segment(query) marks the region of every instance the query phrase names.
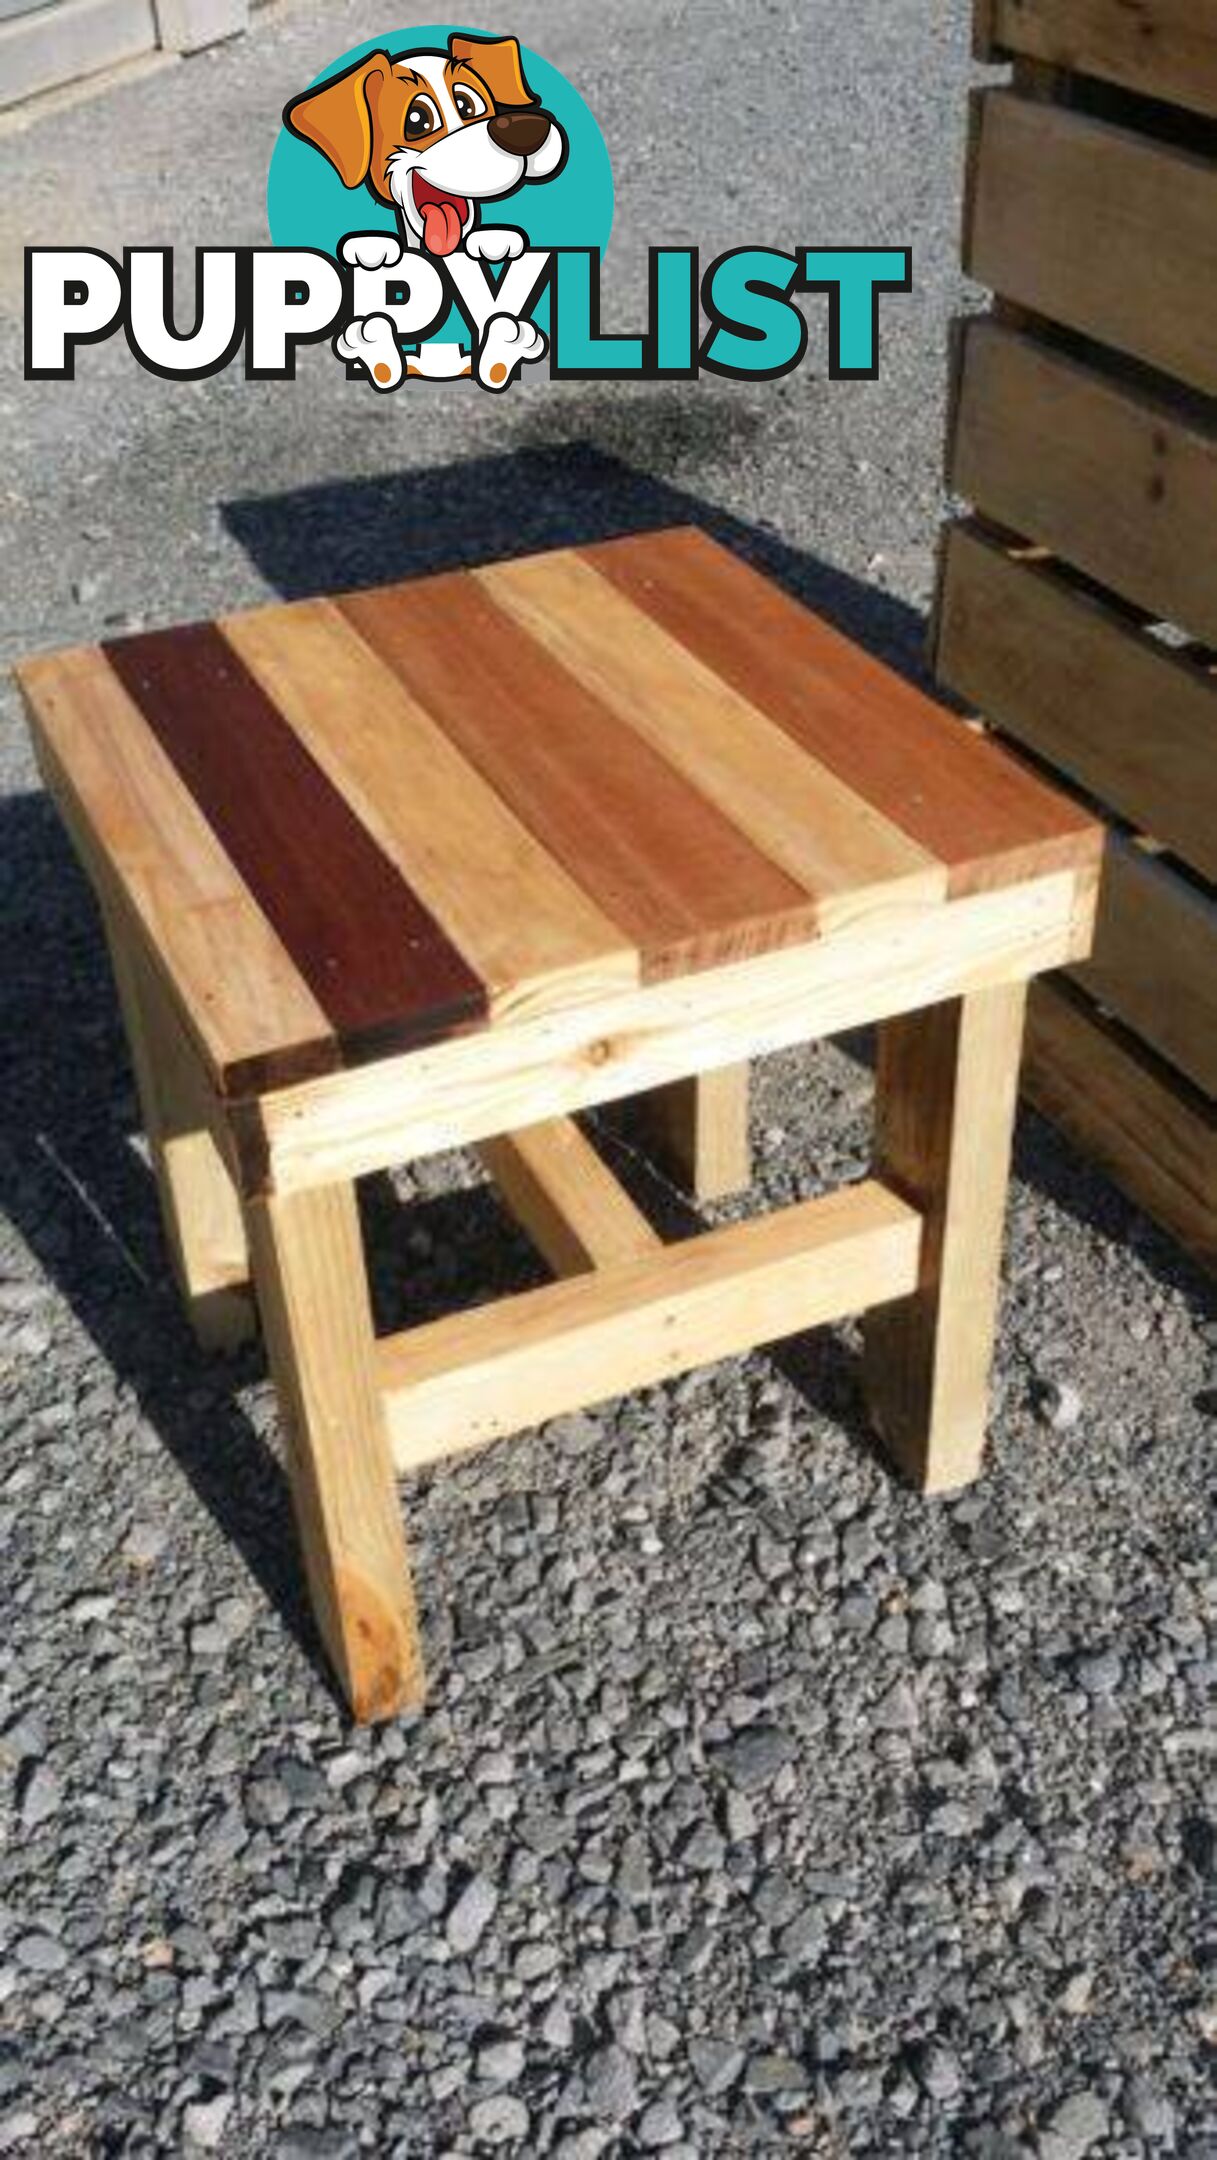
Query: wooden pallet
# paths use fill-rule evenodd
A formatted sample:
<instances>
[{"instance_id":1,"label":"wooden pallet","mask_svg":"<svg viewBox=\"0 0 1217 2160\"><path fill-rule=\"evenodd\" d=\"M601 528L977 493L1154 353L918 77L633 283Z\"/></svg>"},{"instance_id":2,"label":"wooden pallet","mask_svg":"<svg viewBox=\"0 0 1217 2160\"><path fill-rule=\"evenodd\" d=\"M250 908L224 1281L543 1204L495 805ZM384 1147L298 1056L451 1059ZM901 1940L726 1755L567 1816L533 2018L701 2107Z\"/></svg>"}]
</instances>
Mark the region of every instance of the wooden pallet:
<instances>
[{"instance_id":1,"label":"wooden pallet","mask_svg":"<svg viewBox=\"0 0 1217 2160\"><path fill-rule=\"evenodd\" d=\"M976 0L976 55L987 62L1012 61L1012 81L974 93L964 219L964 269L995 295L992 313L959 326L949 435L948 486L972 508L945 532L933 644L938 678L975 705L992 725L1106 814L1110 834L1094 951L1064 986L1037 986L1030 1004L1028 1093L1209 1267L1217 1265L1217 510L1217 9L1165 0Z\"/></svg>"}]
</instances>

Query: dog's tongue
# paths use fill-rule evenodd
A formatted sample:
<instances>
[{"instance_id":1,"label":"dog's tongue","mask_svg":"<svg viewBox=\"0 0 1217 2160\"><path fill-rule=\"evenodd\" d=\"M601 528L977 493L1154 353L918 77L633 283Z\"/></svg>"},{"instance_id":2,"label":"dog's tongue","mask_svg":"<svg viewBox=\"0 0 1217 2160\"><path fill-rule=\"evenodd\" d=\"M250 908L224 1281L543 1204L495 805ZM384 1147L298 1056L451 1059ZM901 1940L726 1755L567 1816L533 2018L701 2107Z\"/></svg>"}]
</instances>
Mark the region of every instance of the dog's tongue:
<instances>
[{"instance_id":1,"label":"dog's tongue","mask_svg":"<svg viewBox=\"0 0 1217 2160\"><path fill-rule=\"evenodd\" d=\"M454 251L461 237L462 221L452 198L428 200L420 206L424 225L424 242L428 251L435 255L444 256Z\"/></svg>"}]
</instances>

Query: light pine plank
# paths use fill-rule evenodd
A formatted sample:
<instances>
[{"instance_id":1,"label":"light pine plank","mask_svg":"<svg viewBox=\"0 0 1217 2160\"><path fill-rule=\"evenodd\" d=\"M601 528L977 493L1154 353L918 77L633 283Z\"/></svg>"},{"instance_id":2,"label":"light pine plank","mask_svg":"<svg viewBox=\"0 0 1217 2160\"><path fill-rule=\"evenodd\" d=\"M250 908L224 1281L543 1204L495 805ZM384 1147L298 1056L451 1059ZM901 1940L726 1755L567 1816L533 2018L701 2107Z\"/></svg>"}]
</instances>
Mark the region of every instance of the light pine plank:
<instances>
[{"instance_id":1,"label":"light pine plank","mask_svg":"<svg viewBox=\"0 0 1217 2160\"><path fill-rule=\"evenodd\" d=\"M507 1205L556 1275L565 1276L612 1265L658 1246L661 1240L577 1125L571 1119L559 1119L480 1142L479 1155Z\"/></svg>"},{"instance_id":2,"label":"light pine plank","mask_svg":"<svg viewBox=\"0 0 1217 2160\"><path fill-rule=\"evenodd\" d=\"M288 1430L288 1467L299 1534L318 1628L353 1713L361 1721L380 1720L421 1702L424 1690L422 1658L400 1511L374 1363L374 1342L354 1188L344 1183L310 1193L252 1203L248 1211L251 1254L271 1366Z\"/></svg>"},{"instance_id":3,"label":"light pine plank","mask_svg":"<svg viewBox=\"0 0 1217 2160\"><path fill-rule=\"evenodd\" d=\"M111 915L106 918L107 935L141 1107L143 1123L159 1191L165 1235L174 1272L196 1337L205 1349L230 1350L256 1333L256 1316L248 1285L249 1263L243 1220L237 1193L211 1132L205 1098L209 1087L203 1067L175 1019L164 994Z\"/></svg>"},{"instance_id":4,"label":"light pine plank","mask_svg":"<svg viewBox=\"0 0 1217 2160\"><path fill-rule=\"evenodd\" d=\"M1005 298L1141 360L1208 394L1217 391L1217 163L1063 107L992 89L982 97L964 257L967 273Z\"/></svg>"},{"instance_id":5,"label":"light pine plank","mask_svg":"<svg viewBox=\"0 0 1217 2160\"><path fill-rule=\"evenodd\" d=\"M749 1067L747 1062L677 1081L644 1099L644 1119L662 1155L669 1159L690 1195L699 1202L715 1201L745 1190L753 1182L749 1131Z\"/></svg>"},{"instance_id":6,"label":"light pine plank","mask_svg":"<svg viewBox=\"0 0 1217 2160\"><path fill-rule=\"evenodd\" d=\"M1033 985L1029 1006L1025 1091L1031 1101L1217 1277L1217 1108L1115 1023L1102 1017L1081 994L1053 982Z\"/></svg>"},{"instance_id":7,"label":"light pine plank","mask_svg":"<svg viewBox=\"0 0 1217 2160\"><path fill-rule=\"evenodd\" d=\"M1208 894L1142 848L1113 834L1109 842L1099 901L1093 956L1073 972L1084 988L1212 1097L1217 1097L1217 906Z\"/></svg>"},{"instance_id":8,"label":"light pine plank","mask_svg":"<svg viewBox=\"0 0 1217 2160\"><path fill-rule=\"evenodd\" d=\"M869 1182L603 1270L382 1340L377 1350L395 1462L400 1473L618 1393L676 1375L692 1367L907 1293L916 1284L921 1225L916 1211L877 1182Z\"/></svg>"},{"instance_id":9,"label":"light pine plank","mask_svg":"<svg viewBox=\"0 0 1217 2160\"><path fill-rule=\"evenodd\" d=\"M1212 880L1217 872L1217 675L1143 634L1113 609L1054 575L1049 567L1015 560L999 543L961 525L946 534L935 662L940 678L995 723Z\"/></svg>"},{"instance_id":10,"label":"light pine plank","mask_svg":"<svg viewBox=\"0 0 1217 2160\"><path fill-rule=\"evenodd\" d=\"M638 952L504 804L334 605L325 600L231 616L221 624L226 637L385 853L487 986L492 1018L515 1017L561 998L577 997L639 980Z\"/></svg>"},{"instance_id":11,"label":"light pine plank","mask_svg":"<svg viewBox=\"0 0 1217 2160\"><path fill-rule=\"evenodd\" d=\"M1060 65L1217 118L1217 19L1209 0L1136 0L1136 6L1117 0L977 0L978 57L988 60L1021 53L1044 62Z\"/></svg>"},{"instance_id":12,"label":"light pine plank","mask_svg":"<svg viewBox=\"0 0 1217 2160\"><path fill-rule=\"evenodd\" d=\"M269 1069L286 1077L331 1069L340 1061L330 1024L135 707L98 650L84 648L24 662L18 671L43 775L94 886L173 992L176 1011L204 1057L219 1090L256 1086Z\"/></svg>"},{"instance_id":13,"label":"light pine plank","mask_svg":"<svg viewBox=\"0 0 1217 2160\"><path fill-rule=\"evenodd\" d=\"M1217 526L1217 429L992 321L979 321L966 328L950 477L951 487L991 519L1056 553L1139 607L1199 638L1217 643L1217 578L1213 574L1212 542Z\"/></svg>"},{"instance_id":14,"label":"light pine plank","mask_svg":"<svg viewBox=\"0 0 1217 2160\"><path fill-rule=\"evenodd\" d=\"M1024 1024L1025 985L1005 984L887 1022L880 1033L877 1075L876 1170L924 1212L925 1228L917 1293L902 1304L870 1316L864 1327L864 1376L868 1401L878 1432L900 1468L927 1494L955 1490L979 1475L984 1445L1010 1156Z\"/></svg>"},{"instance_id":15,"label":"light pine plank","mask_svg":"<svg viewBox=\"0 0 1217 2160\"><path fill-rule=\"evenodd\" d=\"M875 910L919 897L928 904L946 895L946 869L838 779L584 560L567 552L492 566L475 574L495 601L726 814L750 840L815 896L820 929L838 928Z\"/></svg>"},{"instance_id":16,"label":"light pine plank","mask_svg":"<svg viewBox=\"0 0 1217 2160\"><path fill-rule=\"evenodd\" d=\"M368 1171L646 1091L694 1072L705 1072L1005 980L1017 980L1085 955L1090 948L1095 900L1094 870L1064 873L927 909L918 905L830 939L622 994L602 1002L385 1060L378 1066L279 1091L234 1121L248 1189L290 1190Z\"/></svg>"}]
</instances>

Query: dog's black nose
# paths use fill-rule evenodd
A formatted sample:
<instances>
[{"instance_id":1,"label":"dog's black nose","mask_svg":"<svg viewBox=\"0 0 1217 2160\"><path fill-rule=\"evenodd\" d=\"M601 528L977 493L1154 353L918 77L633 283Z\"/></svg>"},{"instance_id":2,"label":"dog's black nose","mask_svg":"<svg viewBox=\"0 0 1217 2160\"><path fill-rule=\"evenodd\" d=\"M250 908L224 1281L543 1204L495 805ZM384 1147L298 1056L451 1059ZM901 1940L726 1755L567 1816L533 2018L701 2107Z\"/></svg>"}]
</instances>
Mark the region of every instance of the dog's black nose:
<instances>
[{"instance_id":1,"label":"dog's black nose","mask_svg":"<svg viewBox=\"0 0 1217 2160\"><path fill-rule=\"evenodd\" d=\"M510 153L526 158L539 150L549 130L551 123L549 115L537 109L497 111L488 123L488 132L492 141L499 147Z\"/></svg>"}]
</instances>

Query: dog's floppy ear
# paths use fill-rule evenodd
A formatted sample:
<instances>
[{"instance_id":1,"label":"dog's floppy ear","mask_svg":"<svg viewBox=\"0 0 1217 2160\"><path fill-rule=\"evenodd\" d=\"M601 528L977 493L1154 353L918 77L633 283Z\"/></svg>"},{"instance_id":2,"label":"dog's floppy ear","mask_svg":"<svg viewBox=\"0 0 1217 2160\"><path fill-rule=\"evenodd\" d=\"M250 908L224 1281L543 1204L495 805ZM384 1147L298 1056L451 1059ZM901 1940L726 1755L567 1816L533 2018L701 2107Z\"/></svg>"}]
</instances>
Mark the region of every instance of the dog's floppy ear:
<instances>
[{"instance_id":1,"label":"dog's floppy ear","mask_svg":"<svg viewBox=\"0 0 1217 2160\"><path fill-rule=\"evenodd\" d=\"M539 104L539 98L529 87L524 77L519 43L516 38L485 38L453 34L449 40L449 53L453 61L465 61L484 81L496 105L517 107Z\"/></svg>"},{"instance_id":2,"label":"dog's floppy ear","mask_svg":"<svg viewBox=\"0 0 1217 2160\"><path fill-rule=\"evenodd\" d=\"M341 75L303 94L284 109L284 122L289 129L321 151L337 171L346 188L355 188L367 179L372 158L372 115L369 100L370 91L391 72L392 62L387 54L380 51L364 58Z\"/></svg>"}]
</instances>

